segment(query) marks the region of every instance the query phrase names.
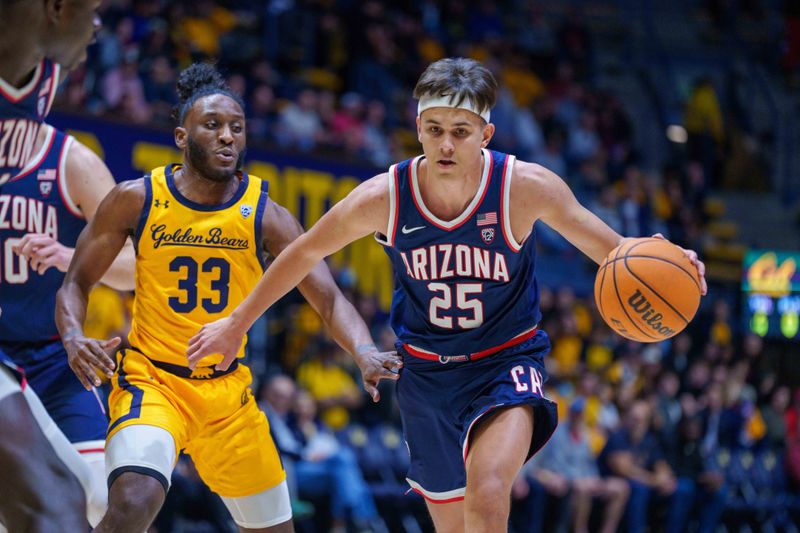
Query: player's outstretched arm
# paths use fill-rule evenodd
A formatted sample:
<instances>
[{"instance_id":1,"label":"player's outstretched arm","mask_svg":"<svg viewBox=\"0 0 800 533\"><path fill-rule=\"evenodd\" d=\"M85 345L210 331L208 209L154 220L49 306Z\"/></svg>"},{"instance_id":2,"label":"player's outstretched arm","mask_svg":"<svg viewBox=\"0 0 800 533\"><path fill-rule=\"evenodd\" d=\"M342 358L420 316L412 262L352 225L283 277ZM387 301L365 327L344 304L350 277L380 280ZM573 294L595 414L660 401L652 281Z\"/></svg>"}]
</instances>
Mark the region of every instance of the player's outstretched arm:
<instances>
[{"instance_id":1,"label":"player's outstretched arm","mask_svg":"<svg viewBox=\"0 0 800 533\"><path fill-rule=\"evenodd\" d=\"M617 233L598 217L578 202L571 190L561 178L549 170L539 165L518 161L515 166L510 189L510 205L513 234L517 234L518 229L529 228L538 219L547 224L599 265L611 251L627 239ZM705 266L699 259L697 253L691 250L684 250L685 254L698 270L701 281L702 293L706 294ZM664 238L659 233L657 238Z\"/></svg>"},{"instance_id":2,"label":"player's outstretched arm","mask_svg":"<svg viewBox=\"0 0 800 533\"><path fill-rule=\"evenodd\" d=\"M91 221L102 199L113 189L115 182L104 162L92 151L75 140L69 148L66 164L65 175L68 194L87 222ZM62 244L48 234L38 233L30 233L25 235L13 250L27 259L32 269L41 274L53 266L62 272L66 272L75 250ZM135 268L135 257L132 242L128 240L106 273L100 281L118 290L133 290L135 286L134 272Z\"/></svg>"},{"instance_id":3,"label":"player's outstretched arm","mask_svg":"<svg viewBox=\"0 0 800 533\"><path fill-rule=\"evenodd\" d=\"M397 371L402 366L402 362L395 352L379 352L365 323L354 307L337 286L325 261L320 261L298 285L298 289L322 318L336 342L352 356L361 370L364 388L376 402L380 397L377 387L381 379L397 379L399 375ZM270 201L267 205L263 223L264 246L273 257L279 256L289 245L303 234L303 229L299 222L284 208Z\"/></svg>"},{"instance_id":4,"label":"player's outstretched arm","mask_svg":"<svg viewBox=\"0 0 800 533\"><path fill-rule=\"evenodd\" d=\"M86 388L90 389L92 384L99 385L99 379L94 372L101 371L109 376L113 374L114 364L104 351L115 347L121 342L118 337L103 341L87 338L83 335L83 329L89 290L102 278L128 239L133 233L144 205L145 193L144 183L141 179L118 184L101 202L93 218L82 232L76 244L74 255L56 300L56 323L67 351L70 367Z\"/></svg>"},{"instance_id":5,"label":"player's outstretched arm","mask_svg":"<svg viewBox=\"0 0 800 533\"><path fill-rule=\"evenodd\" d=\"M227 317L205 325L190 341L186 352L189 366L193 367L207 355L220 353L224 358L216 367L225 370L236 357L246 332L259 316L280 298L296 286L326 257L361 237L377 231L385 231L388 225L389 197L387 175L383 174L362 183L327 213L306 233L299 236L280 253L245 300Z\"/></svg>"},{"instance_id":6,"label":"player's outstretched arm","mask_svg":"<svg viewBox=\"0 0 800 533\"><path fill-rule=\"evenodd\" d=\"M579 203L565 182L554 173L540 165L518 161L515 165L510 192L510 205L512 229L516 235L516 227L530 228L538 218L560 234L590 258L599 264L611 250L622 243L624 239L594 214Z\"/></svg>"}]
</instances>

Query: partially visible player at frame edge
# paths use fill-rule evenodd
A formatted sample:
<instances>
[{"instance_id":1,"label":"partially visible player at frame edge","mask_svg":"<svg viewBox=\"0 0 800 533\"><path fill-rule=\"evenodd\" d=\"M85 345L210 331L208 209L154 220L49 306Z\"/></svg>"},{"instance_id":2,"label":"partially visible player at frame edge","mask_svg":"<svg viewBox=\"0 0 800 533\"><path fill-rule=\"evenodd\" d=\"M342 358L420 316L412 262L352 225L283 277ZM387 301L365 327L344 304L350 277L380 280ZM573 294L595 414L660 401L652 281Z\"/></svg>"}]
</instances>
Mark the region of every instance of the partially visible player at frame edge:
<instances>
[{"instance_id":1,"label":"partially visible player at frame edge","mask_svg":"<svg viewBox=\"0 0 800 533\"><path fill-rule=\"evenodd\" d=\"M406 438L411 454L408 484L425 497L438 532L497 532L507 530L511 485L523 464L546 442L557 424L556 406L544 396L545 369L543 359L550 347L547 335L539 329L538 289L534 273L535 240L533 224L541 219L598 264L624 239L579 203L562 179L545 168L487 148L495 129L490 122L490 111L496 100L497 84L491 73L475 60L447 58L429 65L413 92L418 101L417 132L425 154L389 167L389 171L366 181L336 205L280 255L249 296L230 316L205 326L191 339L186 353L192 366L213 352L226 356L216 368L225 369L234 360L246 330L267 308L299 282L317 262L357 239L374 232L394 265L396 283L391 318L404 364L396 389ZM685 251L702 278L705 269L694 252Z\"/></svg>"},{"instance_id":2,"label":"partially visible player at frame edge","mask_svg":"<svg viewBox=\"0 0 800 533\"><path fill-rule=\"evenodd\" d=\"M18 254L6 256L0 268L0 347L24 372L27 383L37 395L53 420L91 469L93 490L87 496L89 523L96 525L105 513L107 503L104 446L108 420L103 401L94 387L85 388L70 369L66 352L54 320L56 293L62 282L80 232L93 217L99 203L115 184L113 177L97 155L72 137L44 123L40 130L41 148L25 169L4 185L0 194L0 246L5 254ZM128 241L101 282L120 290L134 290L134 258L132 242ZM108 342L103 348L113 350L117 345ZM100 385L100 379L95 374L93 384Z\"/></svg>"},{"instance_id":3,"label":"partially visible player at frame edge","mask_svg":"<svg viewBox=\"0 0 800 533\"><path fill-rule=\"evenodd\" d=\"M0 131L4 140L0 145L0 195L6 194L8 183L29 167L35 155L42 153L43 121L50 109L61 77L85 59L87 49L101 23L97 14L100 0L0 0ZM92 507L101 508L105 505L105 484L93 485L91 470L54 423L25 379L23 371L0 349L0 472L0 492L6 495L0 501L0 522L13 531L79 531L86 528L86 496ZM0 308L0 323L22 331L25 327L14 322L15 312ZM2 265L15 264L12 242L7 241L0 251ZM6 294L9 282L3 271L0 283L0 293ZM10 200L5 213L21 208L19 204ZM51 308L42 312L44 322L53 314Z\"/></svg>"},{"instance_id":4,"label":"partially visible player at frame edge","mask_svg":"<svg viewBox=\"0 0 800 533\"><path fill-rule=\"evenodd\" d=\"M75 373L87 384L97 370L116 366L109 400L110 422L106 446L110 509L95 531L138 532L146 530L163 504L177 456L182 449L191 456L203 481L221 496L241 531L292 531L291 510L284 472L263 413L259 410L250 390L252 377L246 365L228 362L223 370L215 367L223 358L212 354L188 367L184 346L201 325L226 315L247 296L263 273L265 252L277 257L303 230L287 210L268 198L268 183L241 170L246 146L244 106L239 95L232 93L212 65L196 64L182 72L177 86L180 98L174 142L183 152L182 162L154 169L146 177L118 184L102 203L81 237L57 300L57 320ZM381 378L396 379L401 362L395 352L379 353L358 313L337 288L324 261L315 264L298 288L322 317L336 341L352 355L361 369L366 388L377 402L377 383ZM130 234L136 244L136 291L129 349L119 352L115 366L102 349L102 341L84 337L82 329L88 291L104 273ZM245 348L240 341L234 357L243 357Z\"/></svg>"}]
</instances>

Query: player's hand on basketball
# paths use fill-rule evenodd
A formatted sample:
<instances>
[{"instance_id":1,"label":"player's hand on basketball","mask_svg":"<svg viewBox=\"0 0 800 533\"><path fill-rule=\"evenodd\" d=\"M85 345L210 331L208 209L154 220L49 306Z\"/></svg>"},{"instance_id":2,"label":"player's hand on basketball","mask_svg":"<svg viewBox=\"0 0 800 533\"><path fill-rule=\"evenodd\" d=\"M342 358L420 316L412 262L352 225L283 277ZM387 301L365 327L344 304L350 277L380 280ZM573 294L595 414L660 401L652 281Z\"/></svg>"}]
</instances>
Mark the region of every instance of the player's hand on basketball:
<instances>
[{"instance_id":1,"label":"player's hand on basketball","mask_svg":"<svg viewBox=\"0 0 800 533\"><path fill-rule=\"evenodd\" d=\"M68 356L68 363L73 372L87 390L91 390L93 386L99 386L101 382L97 372L101 372L111 379L113 375L115 365L107 352L111 351L121 344L121 337L116 337L106 340L101 340L87 337L82 334L77 333L73 335L68 335L63 338L63 343Z\"/></svg>"},{"instance_id":2,"label":"player's hand on basketball","mask_svg":"<svg viewBox=\"0 0 800 533\"><path fill-rule=\"evenodd\" d=\"M28 233L22 237L17 245L12 247L13 251L26 259L29 263L31 268L41 275L45 273L50 267L54 267L62 272L66 272L72 257L74 250L63 245L49 235L38 233Z\"/></svg>"},{"instance_id":3,"label":"player's hand on basketball","mask_svg":"<svg viewBox=\"0 0 800 533\"><path fill-rule=\"evenodd\" d=\"M363 347L359 347L356 361L362 374L364 388L370 395L374 402L380 401L380 395L377 387L381 379L397 380L399 377L399 371L403 365L402 360L395 351L385 352L381 352L373 345Z\"/></svg>"},{"instance_id":4,"label":"player's hand on basketball","mask_svg":"<svg viewBox=\"0 0 800 533\"><path fill-rule=\"evenodd\" d=\"M699 258L698 254L693 250L686 249L679 247L684 253L691 263L697 268L701 286L701 295L707 295L707 284L705 278L705 265ZM661 233L656 233L651 237L659 239L667 240Z\"/></svg>"},{"instance_id":5,"label":"player's hand on basketball","mask_svg":"<svg viewBox=\"0 0 800 533\"><path fill-rule=\"evenodd\" d=\"M206 324L190 339L186 353L189 368L194 370L197 365L204 357L214 354L223 354L223 359L214 368L218 370L227 370L236 358L243 342L246 331L242 331L231 317L226 317L213 322Z\"/></svg>"}]
</instances>

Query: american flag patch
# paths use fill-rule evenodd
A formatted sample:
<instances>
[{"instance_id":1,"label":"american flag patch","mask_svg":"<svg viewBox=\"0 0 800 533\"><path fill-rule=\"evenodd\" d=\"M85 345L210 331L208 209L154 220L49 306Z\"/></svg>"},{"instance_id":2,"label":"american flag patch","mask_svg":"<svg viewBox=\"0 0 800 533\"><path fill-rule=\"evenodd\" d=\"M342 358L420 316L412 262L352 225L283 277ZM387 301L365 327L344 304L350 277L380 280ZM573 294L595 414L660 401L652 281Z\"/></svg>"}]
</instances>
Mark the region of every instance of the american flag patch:
<instances>
[{"instance_id":1,"label":"american flag patch","mask_svg":"<svg viewBox=\"0 0 800 533\"><path fill-rule=\"evenodd\" d=\"M52 181L56 180L56 169L47 169L45 170L39 170L37 174L37 180L42 181Z\"/></svg>"},{"instance_id":2,"label":"american flag patch","mask_svg":"<svg viewBox=\"0 0 800 533\"><path fill-rule=\"evenodd\" d=\"M493 225L498 223L497 214L496 212L490 212L477 215L477 226Z\"/></svg>"}]
</instances>

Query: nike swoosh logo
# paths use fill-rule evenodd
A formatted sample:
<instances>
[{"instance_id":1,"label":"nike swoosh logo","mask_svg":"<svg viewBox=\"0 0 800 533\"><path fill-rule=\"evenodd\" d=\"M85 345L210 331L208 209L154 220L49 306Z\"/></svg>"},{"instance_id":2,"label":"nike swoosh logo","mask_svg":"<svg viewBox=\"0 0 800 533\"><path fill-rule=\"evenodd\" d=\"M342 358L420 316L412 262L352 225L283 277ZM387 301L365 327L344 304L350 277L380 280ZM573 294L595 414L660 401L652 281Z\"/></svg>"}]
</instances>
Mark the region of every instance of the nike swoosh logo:
<instances>
[{"instance_id":1,"label":"nike swoosh logo","mask_svg":"<svg viewBox=\"0 0 800 533\"><path fill-rule=\"evenodd\" d=\"M409 234L415 231L425 228L425 226L414 227L412 228L408 228L404 225L401 229L402 234Z\"/></svg>"}]
</instances>

